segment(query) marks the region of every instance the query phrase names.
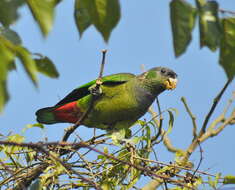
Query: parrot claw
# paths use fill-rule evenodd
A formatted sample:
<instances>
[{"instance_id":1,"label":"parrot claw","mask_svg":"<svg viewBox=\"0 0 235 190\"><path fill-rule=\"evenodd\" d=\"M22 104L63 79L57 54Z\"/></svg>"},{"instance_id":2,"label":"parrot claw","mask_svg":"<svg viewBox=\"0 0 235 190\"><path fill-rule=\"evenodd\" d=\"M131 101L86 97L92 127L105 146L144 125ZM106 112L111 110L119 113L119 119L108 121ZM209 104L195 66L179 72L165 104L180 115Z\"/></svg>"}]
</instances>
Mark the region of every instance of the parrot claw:
<instances>
[{"instance_id":1,"label":"parrot claw","mask_svg":"<svg viewBox=\"0 0 235 190\"><path fill-rule=\"evenodd\" d=\"M102 93L102 88L101 90L100 86L98 86L95 84L96 85L92 85L89 89L90 93L95 96L100 96Z\"/></svg>"}]
</instances>

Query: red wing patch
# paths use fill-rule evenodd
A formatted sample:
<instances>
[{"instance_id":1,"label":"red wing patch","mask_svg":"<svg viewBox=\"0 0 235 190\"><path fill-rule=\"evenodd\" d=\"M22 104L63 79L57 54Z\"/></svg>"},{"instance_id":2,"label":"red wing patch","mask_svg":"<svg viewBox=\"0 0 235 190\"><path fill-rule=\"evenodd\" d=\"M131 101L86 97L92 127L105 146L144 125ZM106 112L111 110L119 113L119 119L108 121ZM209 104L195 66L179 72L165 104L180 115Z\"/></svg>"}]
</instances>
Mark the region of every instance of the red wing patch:
<instances>
[{"instance_id":1,"label":"red wing patch","mask_svg":"<svg viewBox=\"0 0 235 190\"><path fill-rule=\"evenodd\" d=\"M74 102L68 103L59 107L54 110L54 115L55 113L56 120L62 122L75 123L77 122L79 118L82 114L81 110L77 107L77 103L75 100Z\"/></svg>"}]
</instances>

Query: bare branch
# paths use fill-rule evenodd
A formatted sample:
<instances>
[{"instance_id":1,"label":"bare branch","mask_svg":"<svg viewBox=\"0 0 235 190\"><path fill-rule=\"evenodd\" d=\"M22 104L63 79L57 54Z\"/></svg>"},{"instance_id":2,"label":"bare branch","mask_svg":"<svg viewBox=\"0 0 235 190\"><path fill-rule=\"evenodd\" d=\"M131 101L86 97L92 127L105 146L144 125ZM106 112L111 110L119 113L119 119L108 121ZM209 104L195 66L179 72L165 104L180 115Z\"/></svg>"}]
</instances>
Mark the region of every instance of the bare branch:
<instances>
[{"instance_id":1,"label":"bare branch","mask_svg":"<svg viewBox=\"0 0 235 190\"><path fill-rule=\"evenodd\" d=\"M198 171L201 165L203 158L203 151L201 146L200 141L198 141L198 145L200 150L200 159L197 167L192 176L192 179Z\"/></svg>"},{"instance_id":2,"label":"bare branch","mask_svg":"<svg viewBox=\"0 0 235 190\"><path fill-rule=\"evenodd\" d=\"M163 136L163 142L167 149L171 152L175 153L179 151L181 150L179 149L174 147L171 142L170 137L169 139L168 135L165 135L165 131L163 128L161 131L161 136ZM153 111L153 109L149 109L149 113L152 115L152 119L149 121L154 121L155 125L158 126L159 126L158 124L158 120L155 118L160 115L156 115L156 112ZM164 112L166 111L162 111L162 113ZM153 138L155 138L154 136Z\"/></svg>"},{"instance_id":3,"label":"bare branch","mask_svg":"<svg viewBox=\"0 0 235 190\"><path fill-rule=\"evenodd\" d=\"M213 102L212 106L209 111L205 119L201 129L199 133L199 137L204 133L205 133L208 122L216 107L222 96L227 88L231 81L232 80L228 80L225 84L221 91L219 93L214 99L214 104Z\"/></svg>"},{"instance_id":4,"label":"bare branch","mask_svg":"<svg viewBox=\"0 0 235 190\"><path fill-rule=\"evenodd\" d=\"M66 129L65 135L63 136L62 141L67 141L69 137L81 124L87 117L87 116L90 112L92 108L94 103L98 96L94 95L96 94L91 94L92 96L90 104L88 108L78 120L75 124L75 125L72 126ZM104 66L105 62L105 58L107 50L102 50L102 59L99 75L97 81L96 79L96 84L95 89L99 89L101 84L102 84L101 80L103 75Z\"/></svg>"},{"instance_id":5,"label":"bare branch","mask_svg":"<svg viewBox=\"0 0 235 190\"><path fill-rule=\"evenodd\" d=\"M197 129L196 118L189 107L184 96L183 98L182 96L181 100L183 103L187 112L189 115L192 121L193 125L193 134L194 140L197 136Z\"/></svg>"},{"instance_id":6,"label":"bare branch","mask_svg":"<svg viewBox=\"0 0 235 190\"><path fill-rule=\"evenodd\" d=\"M230 14L235 15L235 12L233 11L223 9L219 9L219 11L223 14L227 13Z\"/></svg>"}]
</instances>

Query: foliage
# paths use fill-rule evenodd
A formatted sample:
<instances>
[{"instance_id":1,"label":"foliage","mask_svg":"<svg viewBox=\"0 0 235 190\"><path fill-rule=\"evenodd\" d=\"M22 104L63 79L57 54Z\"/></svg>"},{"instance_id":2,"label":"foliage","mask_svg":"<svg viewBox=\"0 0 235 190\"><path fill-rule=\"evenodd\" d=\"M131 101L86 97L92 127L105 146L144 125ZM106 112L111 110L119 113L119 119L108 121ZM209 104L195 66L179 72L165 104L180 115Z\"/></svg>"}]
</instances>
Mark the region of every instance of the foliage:
<instances>
[{"instance_id":1,"label":"foliage","mask_svg":"<svg viewBox=\"0 0 235 190\"><path fill-rule=\"evenodd\" d=\"M215 51L219 47L220 51L219 63L224 69L229 79L233 79L235 72L235 65L234 61L235 49L234 43L235 35L234 31L235 27L234 15L223 16L227 12L220 10L219 5L216 1L195 0L197 6L195 7L184 0L172 0L170 3L170 10L174 50L176 57L182 55L186 50L189 45L192 38L192 33L198 16L199 20L200 43L201 47L207 46L211 51ZM18 9L26 3L45 38L51 30L53 25L55 8L60 2L60 0L44 0L39 2L31 0L23 1L11 1L3 0L0 4L0 8L3 12L0 17L0 38L0 42L2 45L0 48L0 54L4 60L1 64L5 63L5 66L1 65L0 67L2 72L4 73L0 80L1 97L0 102L0 112L9 98L7 87L7 75L8 71L15 67L13 62L15 57L19 58L31 80L37 85L37 72L41 72L50 77L58 77L58 74L49 58L43 60L44 65L42 71L42 60L36 61L32 58L32 53L22 46L21 40L17 33L8 28L19 18ZM74 9L74 17L80 36L92 25L100 32L106 42L108 42L111 32L115 28L119 21L121 16L120 9L120 4L119 0L75 0ZM15 48L10 42L23 48ZM8 45L6 44L6 40L8 40ZM41 65L37 65L40 61ZM219 17L222 14L223 18ZM6 12L5 10L11 10ZM38 67L36 68L35 63Z\"/></svg>"},{"instance_id":2,"label":"foliage","mask_svg":"<svg viewBox=\"0 0 235 190\"><path fill-rule=\"evenodd\" d=\"M200 144L217 135L226 127L235 123L235 110L229 111L229 108L234 101L234 94L223 112L213 121L209 124L209 120L221 97L234 77L235 73L235 20L234 13L222 10L216 1L195 0L196 7L184 0L170 0L170 15L175 56L178 57L184 53L191 42L193 30L198 19L200 38L200 47L207 47L213 52L220 49L219 63L224 69L228 77L228 81L216 97L212 106L205 117L204 123L200 127L197 122L184 97L182 101L186 110L192 121L192 127L193 135L192 142L184 151L174 146L170 140L169 135L174 128L174 121L177 115L173 109L161 111L159 103L157 112L152 109L148 110L153 118L148 121L138 121L139 130L135 132L131 129L108 135L95 136L90 139L77 141L72 143L66 142L70 134L63 141L26 143L24 135L12 134L1 136L0 186L7 189L22 189L28 187L33 190L40 189L72 189L78 188L89 189L93 188L100 189L130 189L137 188L136 184L143 176L147 176L153 180L145 186L143 190L155 189L163 184L165 189L180 189L197 189L206 184L215 189L220 185L235 184L233 175L223 176L219 173L215 175L198 170L201 164L195 166L190 161L190 156L198 147L202 153ZM23 68L34 85L38 85L37 74L41 73L52 78L56 78L60 76L50 58L39 53L33 53L24 46L21 37L11 29L12 24L19 20L18 10L21 6L26 5L30 10L44 37L46 37L53 27L55 9L61 0L43 0L39 1L31 0L1 0L0 5L0 107L1 112L9 98L9 94L7 90L7 81L9 72L16 70L18 64L22 64ZM101 34L104 41L108 42L112 31L117 25L121 16L120 2L116 0L74 0L74 18L80 37L92 24ZM162 142L169 152L175 153L175 161L171 163L165 163L158 161L155 150L158 144ZM43 124L32 124L23 129L22 133L34 127L44 129ZM150 159L154 154L154 160Z\"/></svg>"}]
</instances>

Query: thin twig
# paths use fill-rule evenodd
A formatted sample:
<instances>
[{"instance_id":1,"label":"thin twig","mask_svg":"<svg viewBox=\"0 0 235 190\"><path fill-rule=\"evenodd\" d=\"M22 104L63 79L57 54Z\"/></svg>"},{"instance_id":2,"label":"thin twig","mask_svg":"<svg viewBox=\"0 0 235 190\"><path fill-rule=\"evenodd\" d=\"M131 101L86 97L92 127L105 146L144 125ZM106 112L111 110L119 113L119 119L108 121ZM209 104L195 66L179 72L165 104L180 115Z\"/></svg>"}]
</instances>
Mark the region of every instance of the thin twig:
<instances>
[{"instance_id":1,"label":"thin twig","mask_svg":"<svg viewBox=\"0 0 235 190\"><path fill-rule=\"evenodd\" d=\"M91 98L90 103L88 108L83 114L77 121L75 124L67 129L64 136L63 135L62 141L66 142L71 134L77 129L87 117L87 116L90 112L96 99L99 97L93 94L91 94ZM97 80L96 81L96 87L94 88L99 89L100 85L102 84L101 80L103 75L103 73L105 62L105 58L107 50L102 50L102 59L99 75Z\"/></svg>"},{"instance_id":2,"label":"thin twig","mask_svg":"<svg viewBox=\"0 0 235 190\"><path fill-rule=\"evenodd\" d=\"M101 79L103 75L104 68L106 55L107 51L105 48L103 51L102 49L102 60L100 70L99 77L97 78Z\"/></svg>"},{"instance_id":3,"label":"thin twig","mask_svg":"<svg viewBox=\"0 0 235 190\"><path fill-rule=\"evenodd\" d=\"M138 159L148 162L155 163L161 165L175 168L183 170L195 172L200 174L209 176L213 177L217 177L215 175L207 173L207 172L197 170L197 171L194 169L187 167L180 166L175 164L173 165L172 163L170 164L165 163L160 161L152 160L148 159L135 156L136 159Z\"/></svg>"},{"instance_id":4,"label":"thin twig","mask_svg":"<svg viewBox=\"0 0 235 190\"><path fill-rule=\"evenodd\" d=\"M185 97L182 97L181 100L183 102L184 106L192 121L193 125L193 134L194 140L197 136L197 129L196 118L190 109L186 101Z\"/></svg>"},{"instance_id":5,"label":"thin twig","mask_svg":"<svg viewBox=\"0 0 235 190\"><path fill-rule=\"evenodd\" d=\"M78 175L83 181L93 186L97 189L101 188L94 182L87 178L85 178L80 174L74 170L67 164L66 164L59 158L55 156L46 150L44 147L51 146L59 146L66 147L71 146L71 148L79 146L80 147L86 148L104 156L108 158L129 166L141 171L145 174L149 176L154 177L158 179L162 179L166 180L171 183L186 187L191 189L191 188L184 184L179 184L178 180L174 180L167 176L163 175L159 175L144 167L139 166L132 163L124 160L120 160L120 159L108 154L101 151L95 148L90 146L86 143L82 142L76 143L58 142L38 143L22 143L6 141L0 141L0 144L4 145L13 146L27 147L28 148L35 149L45 154L49 157L58 162L68 171Z\"/></svg>"},{"instance_id":6,"label":"thin twig","mask_svg":"<svg viewBox=\"0 0 235 190\"><path fill-rule=\"evenodd\" d=\"M203 134L205 133L207 125L211 116L213 113L216 107L222 96L227 88L231 81L231 79L227 81L222 89L216 97L215 96L214 102L211 107L208 113L209 114L207 114L201 129L199 133L199 137Z\"/></svg>"},{"instance_id":7,"label":"thin twig","mask_svg":"<svg viewBox=\"0 0 235 190\"><path fill-rule=\"evenodd\" d=\"M196 169L192 175L192 180L199 169L201 165L203 158L203 151L201 146L200 141L198 141L198 145L200 150L200 159L198 165Z\"/></svg>"},{"instance_id":8,"label":"thin twig","mask_svg":"<svg viewBox=\"0 0 235 190\"><path fill-rule=\"evenodd\" d=\"M162 134L160 135L164 136L163 141L164 144L169 151L175 153L181 150L176 148L172 145L170 138L169 139L168 135L165 135L165 132L162 128L161 132L162 130ZM158 120L155 119L160 115L156 115L156 111L155 113L152 109L149 109L149 112L152 116L151 120L146 123L148 123L152 121L155 121L153 122L157 125L155 126L159 126L158 124ZM163 113L167 111L168 110L165 110L160 113ZM154 139L156 138L154 137L153 137Z\"/></svg>"},{"instance_id":9,"label":"thin twig","mask_svg":"<svg viewBox=\"0 0 235 190\"><path fill-rule=\"evenodd\" d=\"M235 12L233 11L223 9L219 9L219 11L223 14L227 13L230 14L235 15Z\"/></svg>"},{"instance_id":10,"label":"thin twig","mask_svg":"<svg viewBox=\"0 0 235 190\"><path fill-rule=\"evenodd\" d=\"M162 133L163 119L161 110L160 103L158 98L157 96L156 101L157 104L159 115L160 113L159 124L158 132L155 138L157 140ZM164 135L163 133L162 138ZM164 138L160 139L163 140L163 139Z\"/></svg>"},{"instance_id":11,"label":"thin twig","mask_svg":"<svg viewBox=\"0 0 235 190\"><path fill-rule=\"evenodd\" d=\"M234 109L231 114L230 117L229 117L216 129L208 131L199 138L200 142L202 142L209 138L209 137L213 137L219 134L226 126L230 125L231 121L233 121L235 118L235 109Z\"/></svg>"},{"instance_id":12,"label":"thin twig","mask_svg":"<svg viewBox=\"0 0 235 190\"><path fill-rule=\"evenodd\" d=\"M55 143L21 143L5 141L0 141L0 144L12 146L17 146L30 148L36 150L37 150L43 153L49 157L53 160L59 163L70 173L71 171L75 174L79 176L83 181L93 186L97 189L101 190L101 188L94 182L89 179L84 177L76 171L71 168L68 164L66 164L59 158L47 151L44 147L45 145L49 146L51 145L55 145ZM64 143L60 144L63 145Z\"/></svg>"}]
</instances>

